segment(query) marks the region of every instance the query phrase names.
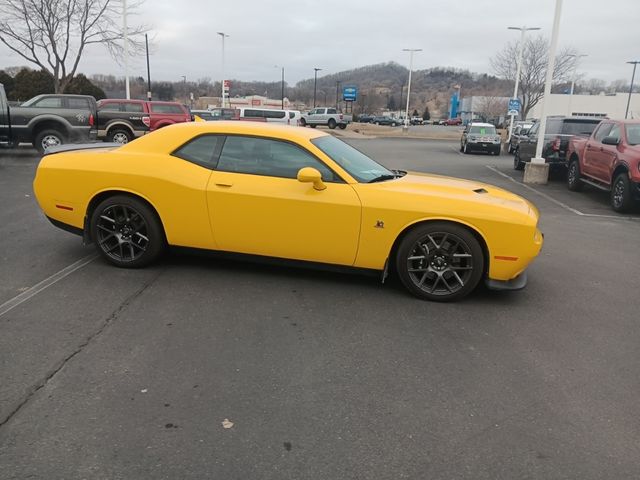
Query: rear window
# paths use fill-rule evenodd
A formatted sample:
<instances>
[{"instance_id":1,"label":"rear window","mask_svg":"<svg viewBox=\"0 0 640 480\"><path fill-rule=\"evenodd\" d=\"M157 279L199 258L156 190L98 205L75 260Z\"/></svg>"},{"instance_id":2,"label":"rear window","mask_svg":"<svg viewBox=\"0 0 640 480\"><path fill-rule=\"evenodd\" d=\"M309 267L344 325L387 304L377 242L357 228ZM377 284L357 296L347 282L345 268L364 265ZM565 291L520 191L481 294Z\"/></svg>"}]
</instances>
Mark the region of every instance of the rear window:
<instances>
[{"instance_id":1,"label":"rear window","mask_svg":"<svg viewBox=\"0 0 640 480\"><path fill-rule=\"evenodd\" d=\"M167 104L151 104L151 111L155 113L183 114L185 113L179 105Z\"/></svg>"},{"instance_id":2,"label":"rear window","mask_svg":"<svg viewBox=\"0 0 640 480\"><path fill-rule=\"evenodd\" d=\"M599 124L600 120L595 119L593 120L565 120L562 128L562 132L548 132L551 133L559 133L571 135L591 135L592 133Z\"/></svg>"}]
</instances>

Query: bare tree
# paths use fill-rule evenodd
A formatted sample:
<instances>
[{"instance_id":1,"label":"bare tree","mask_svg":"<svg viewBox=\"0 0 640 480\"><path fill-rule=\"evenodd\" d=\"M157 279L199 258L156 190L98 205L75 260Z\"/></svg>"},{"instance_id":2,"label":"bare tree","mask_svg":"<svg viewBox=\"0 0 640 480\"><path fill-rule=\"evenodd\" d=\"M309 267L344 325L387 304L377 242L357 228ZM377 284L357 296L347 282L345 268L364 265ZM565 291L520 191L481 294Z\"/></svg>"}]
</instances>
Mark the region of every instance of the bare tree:
<instances>
[{"instance_id":1,"label":"bare tree","mask_svg":"<svg viewBox=\"0 0 640 480\"><path fill-rule=\"evenodd\" d=\"M490 96L484 96L479 99L477 106L474 106L474 112L482 115L486 119L491 119L502 116L507 114L508 106L508 99L504 97Z\"/></svg>"},{"instance_id":2,"label":"bare tree","mask_svg":"<svg viewBox=\"0 0 640 480\"><path fill-rule=\"evenodd\" d=\"M522 67L520 75L518 95L522 102L522 118L526 118L529 112L540 100L543 96L545 79L548 61L548 42L543 36L526 38L524 45ZM491 65L496 74L501 77L510 80L515 81L517 66L518 42L513 42L508 44L490 60ZM553 83L559 83L568 80L573 67L574 58L570 56L576 54L575 48L563 48L556 57L553 78Z\"/></svg>"},{"instance_id":3,"label":"bare tree","mask_svg":"<svg viewBox=\"0 0 640 480\"><path fill-rule=\"evenodd\" d=\"M56 93L62 92L75 74L84 51L89 45L98 44L104 45L117 60L124 48L122 28L123 0L0 0L0 41L13 51L29 62L36 65L53 76ZM139 36L144 30L143 26L129 28L130 49L137 52L144 45ZM130 0L127 11L130 16L144 0Z\"/></svg>"}]
</instances>

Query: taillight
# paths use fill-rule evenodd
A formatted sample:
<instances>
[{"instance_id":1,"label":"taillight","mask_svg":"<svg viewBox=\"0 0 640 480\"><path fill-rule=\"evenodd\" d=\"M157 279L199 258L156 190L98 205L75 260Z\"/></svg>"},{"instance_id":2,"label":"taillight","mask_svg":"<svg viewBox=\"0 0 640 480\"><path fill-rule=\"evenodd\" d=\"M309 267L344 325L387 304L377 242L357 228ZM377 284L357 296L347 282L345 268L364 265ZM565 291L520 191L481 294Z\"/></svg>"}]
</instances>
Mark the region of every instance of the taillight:
<instances>
[{"instance_id":1,"label":"taillight","mask_svg":"<svg viewBox=\"0 0 640 480\"><path fill-rule=\"evenodd\" d=\"M142 118L142 122L146 125L144 126L150 127L150 117L148 116L143 116Z\"/></svg>"},{"instance_id":2,"label":"taillight","mask_svg":"<svg viewBox=\"0 0 640 480\"><path fill-rule=\"evenodd\" d=\"M561 143L561 139L558 137L552 142L551 147L552 151L559 151L560 149Z\"/></svg>"},{"instance_id":3,"label":"taillight","mask_svg":"<svg viewBox=\"0 0 640 480\"><path fill-rule=\"evenodd\" d=\"M341 114L339 114L339 119L342 120L343 119L343 115Z\"/></svg>"},{"instance_id":4,"label":"taillight","mask_svg":"<svg viewBox=\"0 0 640 480\"><path fill-rule=\"evenodd\" d=\"M94 126L94 115L92 114L90 114L89 119L89 124L90 126Z\"/></svg>"}]
</instances>

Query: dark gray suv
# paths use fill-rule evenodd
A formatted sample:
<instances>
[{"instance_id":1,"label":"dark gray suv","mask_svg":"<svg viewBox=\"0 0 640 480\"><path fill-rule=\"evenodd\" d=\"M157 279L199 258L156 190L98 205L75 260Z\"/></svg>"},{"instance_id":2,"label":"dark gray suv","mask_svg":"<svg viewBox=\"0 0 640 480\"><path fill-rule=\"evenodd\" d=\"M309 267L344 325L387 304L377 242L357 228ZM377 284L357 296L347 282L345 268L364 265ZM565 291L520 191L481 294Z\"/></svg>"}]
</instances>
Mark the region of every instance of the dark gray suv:
<instances>
[{"instance_id":1,"label":"dark gray suv","mask_svg":"<svg viewBox=\"0 0 640 480\"><path fill-rule=\"evenodd\" d=\"M542 155L546 162L552 166L566 168L567 164L566 154L570 138L576 135L590 136L602 119L598 117L579 117L549 116L547 118ZM524 170L524 164L531 161L535 154L539 133L540 123L536 122L530 129L527 135L520 138L514 154L514 170Z\"/></svg>"}]
</instances>

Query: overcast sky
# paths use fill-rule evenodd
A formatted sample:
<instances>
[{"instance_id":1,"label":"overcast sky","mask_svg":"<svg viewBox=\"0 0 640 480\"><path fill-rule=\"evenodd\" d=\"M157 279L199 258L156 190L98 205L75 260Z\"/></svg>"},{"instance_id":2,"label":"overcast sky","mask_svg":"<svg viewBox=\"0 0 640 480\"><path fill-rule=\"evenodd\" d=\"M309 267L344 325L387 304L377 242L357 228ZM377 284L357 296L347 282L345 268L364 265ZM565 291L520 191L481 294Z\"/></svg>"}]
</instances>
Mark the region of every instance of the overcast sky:
<instances>
[{"instance_id":1,"label":"overcast sky","mask_svg":"<svg viewBox=\"0 0 640 480\"><path fill-rule=\"evenodd\" d=\"M136 16L129 19L129 24L146 23L153 38L151 72L153 80L180 80L183 74L190 80L208 77L218 80L221 75L221 39L215 32L222 31L230 35L225 44L225 77L243 80L278 81L281 73L274 65L284 66L288 83L292 85L303 78L313 78L313 67L323 68L319 75L392 60L408 67L408 55L402 48L423 48L414 58L414 69L442 66L460 68L482 73L491 73L489 58L507 42L519 39L519 32L507 30L507 26L534 26L542 28L541 32L550 37L556 0L350 0L225 0L147 0ZM579 71L587 76L607 80L630 79L631 67L625 61L640 60L640 0L564 0L560 29L559 46L572 46L589 56L581 60ZM98 73L124 75L124 70L101 47L93 47L83 57L79 71L88 74ZM26 64L3 47L0 51L0 67ZM143 57L131 61L131 75L147 76Z\"/></svg>"}]
</instances>

